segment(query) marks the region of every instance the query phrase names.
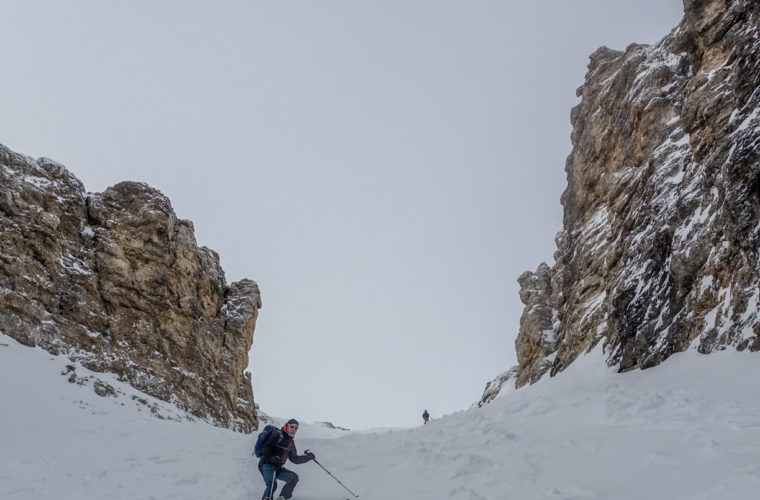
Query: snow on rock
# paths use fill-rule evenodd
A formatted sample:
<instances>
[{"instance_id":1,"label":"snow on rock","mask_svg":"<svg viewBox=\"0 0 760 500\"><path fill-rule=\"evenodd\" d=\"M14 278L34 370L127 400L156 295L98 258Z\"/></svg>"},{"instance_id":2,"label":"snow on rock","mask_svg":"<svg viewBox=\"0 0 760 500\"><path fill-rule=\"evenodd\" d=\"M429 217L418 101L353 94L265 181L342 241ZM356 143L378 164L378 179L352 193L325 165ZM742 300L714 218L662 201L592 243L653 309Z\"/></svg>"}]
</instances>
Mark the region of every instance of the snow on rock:
<instances>
[{"instance_id":1,"label":"snow on rock","mask_svg":"<svg viewBox=\"0 0 760 500\"><path fill-rule=\"evenodd\" d=\"M624 52L602 48L592 54L584 85L578 91L582 101L571 111L573 148L566 162L568 185L562 196L564 219L552 268L542 264L536 272L520 276L521 296L526 304L516 346L519 367L515 382L518 387L538 381L546 372L555 375L570 366L578 356L600 344L605 347L605 362L621 371L655 366L674 354L693 348L704 354L727 348L760 351L760 312L757 301L760 284L760 77L760 3L753 0L684 1L685 15L679 26L654 46L632 44Z\"/></svg>"},{"instance_id":2,"label":"snow on rock","mask_svg":"<svg viewBox=\"0 0 760 500\"><path fill-rule=\"evenodd\" d=\"M192 222L176 218L169 200L162 193L142 183L124 182L107 189L104 193L86 193L81 182L61 165L46 158L35 160L0 146L0 328L25 345L42 347L53 354L63 353L90 369L115 373L120 379L164 401L172 401L195 415L223 426L249 432L257 427L250 375L245 373L261 298L256 282L245 279L227 286L217 253L196 244Z\"/></svg>"}]
</instances>

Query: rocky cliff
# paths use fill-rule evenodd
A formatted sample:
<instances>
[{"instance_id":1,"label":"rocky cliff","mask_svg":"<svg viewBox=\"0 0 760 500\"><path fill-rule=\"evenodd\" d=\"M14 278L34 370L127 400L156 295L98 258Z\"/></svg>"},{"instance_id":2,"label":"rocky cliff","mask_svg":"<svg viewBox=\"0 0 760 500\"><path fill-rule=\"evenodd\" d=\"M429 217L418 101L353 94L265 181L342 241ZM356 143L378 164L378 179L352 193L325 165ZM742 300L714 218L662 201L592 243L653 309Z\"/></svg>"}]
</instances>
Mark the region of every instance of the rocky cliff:
<instances>
[{"instance_id":1,"label":"rocky cliff","mask_svg":"<svg viewBox=\"0 0 760 500\"><path fill-rule=\"evenodd\" d=\"M196 244L192 222L177 218L168 199L155 189L140 183L124 182L96 194L86 193L81 182L58 163L46 158L35 160L0 146L0 331L29 346L39 346L55 354L63 354L93 370L113 372L129 384L157 398L168 401L198 417L243 432L250 432L258 426L249 373L244 373L261 299L256 283L247 279L227 285L216 252Z\"/></svg>"},{"instance_id":2,"label":"rocky cliff","mask_svg":"<svg viewBox=\"0 0 760 500\"><path fill-rule=\"evenodd\" d=\"M760 271L760 2L749 0L684 0L684 18L675 30L654 46L630 45L623 53L603 47L592 54L584 85L577 91L582 100L571 112L573 148L566 162L567 187L560 200L564 208L563 230L556 237L555 264L520 276L521 297L526 306L516 342L518 368L490 383L531 384L547 372L554 376L574 361L578 355L601 344L609 364L623 371L657 365L674 353L693 347L703 353L726 348L760 350L759 284ZM495 395L484 394L481 405Z\"/></svg>"}]
</instances>

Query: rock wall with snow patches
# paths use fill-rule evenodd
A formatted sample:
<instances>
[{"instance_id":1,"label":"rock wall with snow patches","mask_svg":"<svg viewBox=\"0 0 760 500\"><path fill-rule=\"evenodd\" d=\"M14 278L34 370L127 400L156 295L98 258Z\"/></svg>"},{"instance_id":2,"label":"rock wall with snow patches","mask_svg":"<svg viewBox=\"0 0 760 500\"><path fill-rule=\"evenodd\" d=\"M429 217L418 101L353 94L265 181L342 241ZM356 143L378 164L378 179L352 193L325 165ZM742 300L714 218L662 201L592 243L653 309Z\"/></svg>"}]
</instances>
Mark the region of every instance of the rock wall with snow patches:
<instances>
[{"instance_id":1,"label":"rock wall with snow patches","mask_svg":"<svg viewBox=\"0 0 760 500\"><path fill-rule=\"evenodd\" d=\"M554 267L544 264L520 277L520 294L525 306L516 343L518 368L493 380L479 404L494 398L494 385L533 383L546 373L554 375L601 342L608 362L623 371L657 365L674 353L693 347L703 353L726 348L760 350L759 289L760 285L760 4L754 0L684 0L684 17L679 26L654 46L631 44L623 53L603 47L592 53L584 85L577 91L582 100L571 112L573 148L566 162L568 185L560 200L564 208L563 230L557 235Z\"/></svg>"},{"instance_id":2,"label":"rock wall with snow patches","mask_svg":"<svg viewBox=\"0 0 760 500\"><path fill-rule=\"evenodd\" d=\"M192 222L177 218L167 197L143 183L122 182L101 193L86 193L82 183L60 164L45 158L35 160L0 145L0 331L26 345L41 347L54 354L63 354L94 371L117 373L120 379L143 391L217 425L249 433L257 428L258 423L249 373L244 373L261 299L257 283L246 279L227 285L216 252L196 244Z\"/></svg>"}]
</instances>

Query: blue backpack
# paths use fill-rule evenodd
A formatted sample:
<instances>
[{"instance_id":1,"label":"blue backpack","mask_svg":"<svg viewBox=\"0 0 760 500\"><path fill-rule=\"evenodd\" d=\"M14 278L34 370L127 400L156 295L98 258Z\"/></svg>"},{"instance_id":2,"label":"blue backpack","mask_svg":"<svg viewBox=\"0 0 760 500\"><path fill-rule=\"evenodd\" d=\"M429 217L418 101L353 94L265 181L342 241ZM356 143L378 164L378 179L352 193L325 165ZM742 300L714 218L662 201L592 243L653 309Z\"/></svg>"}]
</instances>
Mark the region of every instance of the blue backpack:
<instances>
[{"instance_id":1,"label":"blue backpack","mask_svg":"<svg viewBox=\"0 0 760 500\"><path fill-rule=\"evenodd\" d=\"M270 424L265 426L265 427L258 436L254 446L254 455L260 458L263 451L264 443L268 440L270 435L274 432L280 431L276 426Z\"/></svg>"}]
</instances>

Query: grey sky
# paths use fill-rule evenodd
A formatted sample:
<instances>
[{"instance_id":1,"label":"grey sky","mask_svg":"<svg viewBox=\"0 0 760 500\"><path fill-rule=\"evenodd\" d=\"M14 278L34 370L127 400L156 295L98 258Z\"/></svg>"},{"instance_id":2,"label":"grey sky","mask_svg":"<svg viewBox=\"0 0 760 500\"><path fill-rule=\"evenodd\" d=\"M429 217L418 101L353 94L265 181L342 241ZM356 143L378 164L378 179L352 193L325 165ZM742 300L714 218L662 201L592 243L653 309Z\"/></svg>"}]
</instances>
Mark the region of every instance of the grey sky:
<instances>
[{"instance_id":1,"label":"grey sky","mask_svg":"<svg viewBox=\"0 0 760 500\"><path fill-rule=\"evenodd\" d=\"M245 277L258 281L264 302L255 335L251 367L255 396L262 409L277 416L321 420L355 428L417 424L425 407L435 417L464 408L479 398L486 381L515 363L514 342L522 310L516 279L524 271L553 260L555 234L561 227L560 195L566 184L564 163L571 146L569 116L590 55L601 44L620 49L633 42L655 43L681 20L681 0L449 1L208 1L0 1L4 21L0 36L0 143L34 157L47 156L63 163L94 192L124 180L144 181L170 197L178 217L194 221L198 243L218 251L229 283Z\"/></svg>"}]
</instances>

